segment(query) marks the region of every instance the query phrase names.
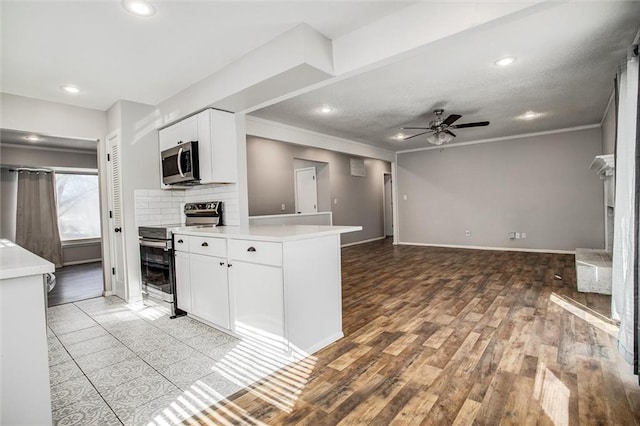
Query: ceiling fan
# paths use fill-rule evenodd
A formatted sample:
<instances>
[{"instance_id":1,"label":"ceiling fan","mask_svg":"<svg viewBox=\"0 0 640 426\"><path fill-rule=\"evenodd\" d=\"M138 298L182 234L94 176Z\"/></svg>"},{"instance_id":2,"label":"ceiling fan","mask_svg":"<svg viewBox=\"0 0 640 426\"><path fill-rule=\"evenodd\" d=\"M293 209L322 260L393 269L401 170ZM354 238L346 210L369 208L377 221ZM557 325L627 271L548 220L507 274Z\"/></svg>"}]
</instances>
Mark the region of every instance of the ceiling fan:
<instances>
[{"instance_id":1,"label":"ceiling fan","mask_svg":"<svg viewBox=\"0 0 640 426\"><path fill-rule=\"evenodd\" d=\"M408 137L404 137L403 140L411 139L428 133L433 133L427 137L427 141L435 145L441 145L449 142L457 135L449 129L459 129L463 128L487 126L490 124L489 121L476 122L460 124L452 124L463 116L456 114L452 114L443 120L441 115L444 113L444 109L437 109L433 111L436 116L435 120L431 121L428 127L402 127L401 130L426 130L422 132Z\"/></svg>"}]
</instances>

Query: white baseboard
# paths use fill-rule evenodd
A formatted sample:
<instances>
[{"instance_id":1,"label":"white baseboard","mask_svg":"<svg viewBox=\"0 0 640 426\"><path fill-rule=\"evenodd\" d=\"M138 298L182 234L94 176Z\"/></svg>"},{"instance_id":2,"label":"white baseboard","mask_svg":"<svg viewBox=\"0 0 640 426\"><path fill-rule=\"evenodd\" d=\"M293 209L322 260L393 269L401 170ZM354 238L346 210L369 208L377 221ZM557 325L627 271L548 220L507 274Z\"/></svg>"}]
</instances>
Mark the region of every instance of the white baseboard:
<instances>
[{"instance_id":1,"label":"white baseboard","mask_svg":"<svg viewBox=\"0 0 640 426\"><path fill-rule=\"evenodd\" d=\"M67 262L63 262L63 266L69 266L83 264L98 262L102 261L102 259L100 258L97 258L93 259L89 259L78 261Z\"/></svg>"},{"instance_id":2,"label":"white baseboard","mask_svg":"<svg viewBox=\"0 0 640 426\"><path fill-rule=\"evenodd\" d=\"M115 294L111 291L103 291L103 297L106 297L114 295Z\"/></svg>"},{"instance_id":3,"label":"white baseboard","mask_svg":"<svg viewBox=\"0 0 640 426\"><path fill-rule=\"evenodd\" d=\"M381 236L383 237L378 237L370 239L364 240L346 244L341 245L341 248L357 245L372 242L382 240L388 237L384 236Z\"/></svg>"},{"instance_id":4,"label":"white baseboard","mask_svg":"<svg viewBox=\"0 0 640 426\"><path fill-rule=\"evenodd\" d=\"M435 247L448 248L465 249L480 250L503 251L521 252L542 253L565 254L571 254L575 255L575 251L567 250L545 249L523 248L498 247L478 246L455 245L441 244L435 244L411 242L398 242L397 245L409 245L416 246Z\"/></svg>"}]
</instances>

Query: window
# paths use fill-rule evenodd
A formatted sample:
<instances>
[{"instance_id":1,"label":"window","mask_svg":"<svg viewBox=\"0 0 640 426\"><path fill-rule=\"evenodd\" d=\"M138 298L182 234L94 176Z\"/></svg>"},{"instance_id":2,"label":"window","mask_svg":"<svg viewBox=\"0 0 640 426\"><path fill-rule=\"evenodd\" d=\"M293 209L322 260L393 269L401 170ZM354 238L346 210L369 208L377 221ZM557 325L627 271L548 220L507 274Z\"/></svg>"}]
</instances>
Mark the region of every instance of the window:
<instances>
[{"instance_id":1,"label":"window","mask_svg":"<svg viewBox=\"0 0 640 426\"><path fill-rule=\"evenodd\" d=\"M56 183L58 216L60 235L62 241L95 238L101 238L98 175L56 173L55 178Z\"/></svg>"}]
</instances>

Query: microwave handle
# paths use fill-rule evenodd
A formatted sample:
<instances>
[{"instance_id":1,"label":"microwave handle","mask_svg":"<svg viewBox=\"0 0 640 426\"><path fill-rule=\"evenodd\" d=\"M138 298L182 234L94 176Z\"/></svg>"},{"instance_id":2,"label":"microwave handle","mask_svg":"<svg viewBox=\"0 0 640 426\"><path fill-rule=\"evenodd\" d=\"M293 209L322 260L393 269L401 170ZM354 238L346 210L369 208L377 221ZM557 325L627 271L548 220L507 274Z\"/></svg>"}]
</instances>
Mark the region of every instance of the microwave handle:
<instances>
[{"instance_id":1,"label":"microwave handle","mask_svg":"<svg viewBox=\"0 0 640 426\"><path fill-rule=\"evenodd\" d=\"M184 148L180 147L178 153L177 158L177 162L178 170L181 176L181 177L185 177L185 176L182 170L181 164L183 149Z\"/></svg>"}]
</instances>

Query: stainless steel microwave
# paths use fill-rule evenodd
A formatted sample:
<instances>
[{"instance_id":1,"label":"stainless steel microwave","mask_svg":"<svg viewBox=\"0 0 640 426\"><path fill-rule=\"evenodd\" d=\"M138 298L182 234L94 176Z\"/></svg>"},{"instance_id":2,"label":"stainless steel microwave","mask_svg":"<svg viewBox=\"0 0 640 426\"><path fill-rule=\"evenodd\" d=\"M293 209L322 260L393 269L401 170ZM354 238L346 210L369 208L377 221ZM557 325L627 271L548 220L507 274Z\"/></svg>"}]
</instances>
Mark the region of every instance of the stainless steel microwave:
<instances>
[{"instance_id":1,"label":"stainless steel microwave","mask_svg":"<svg viewBox=\"0 0 640 426\"><path fill-rule=\"evenodd\" d=\"M200 179L199 172L198 149L198 142L194 141L181 144L161 152L162 172L162 179L163 183L168 185L179 184L193 185L198 184Z\"/></svg>"}]
</instances>

